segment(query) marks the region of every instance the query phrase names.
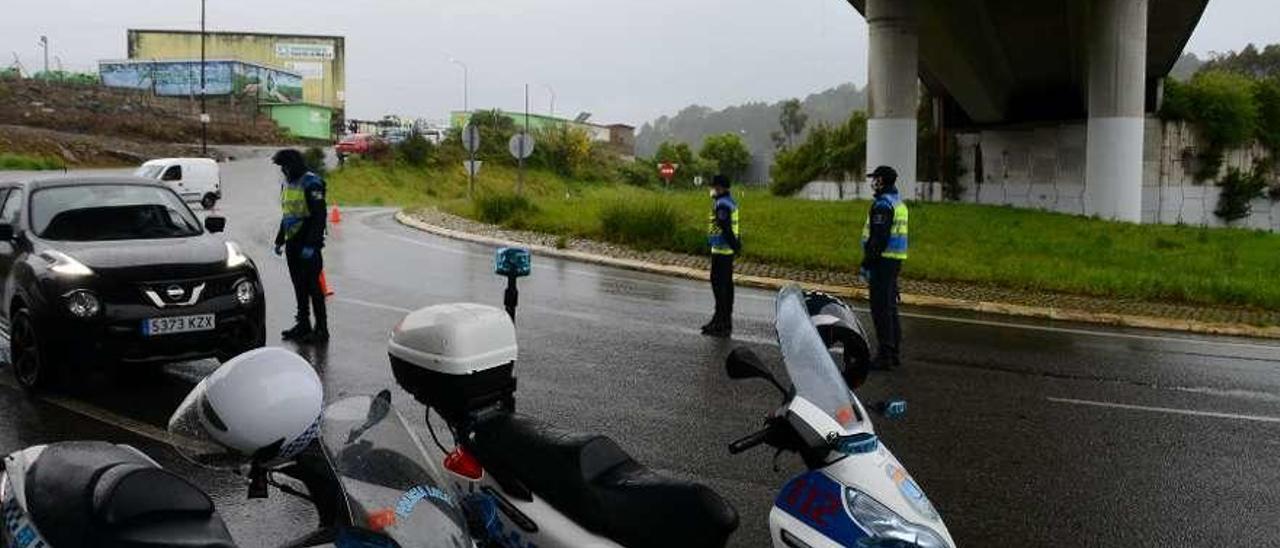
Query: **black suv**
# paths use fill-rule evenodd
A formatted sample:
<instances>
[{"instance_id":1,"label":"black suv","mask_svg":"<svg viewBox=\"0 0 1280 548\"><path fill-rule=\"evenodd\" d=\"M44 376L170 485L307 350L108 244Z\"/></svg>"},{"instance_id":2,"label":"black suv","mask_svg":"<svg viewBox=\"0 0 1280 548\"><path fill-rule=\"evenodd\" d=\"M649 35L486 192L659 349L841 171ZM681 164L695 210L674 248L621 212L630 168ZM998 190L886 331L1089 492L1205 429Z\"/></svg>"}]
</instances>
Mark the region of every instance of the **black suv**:
<instances>
[{"instance_id":1,"label":"black suv","mask_svg":"<svg viewBox=\"0 0 1280 548\"><path fill-rule=\"evenodd\" d=\"M70 177L0 185L0 327L10 336L10 365L23 388L36 389L82 377L86 368L122 364L166 362L214 357L222 361L265 343L263 291L255 265L234 243L210 234L223 231L225 218L208 216L203 223L170 188L153 181L131 177Z\"/></svg>"}]
</instances>

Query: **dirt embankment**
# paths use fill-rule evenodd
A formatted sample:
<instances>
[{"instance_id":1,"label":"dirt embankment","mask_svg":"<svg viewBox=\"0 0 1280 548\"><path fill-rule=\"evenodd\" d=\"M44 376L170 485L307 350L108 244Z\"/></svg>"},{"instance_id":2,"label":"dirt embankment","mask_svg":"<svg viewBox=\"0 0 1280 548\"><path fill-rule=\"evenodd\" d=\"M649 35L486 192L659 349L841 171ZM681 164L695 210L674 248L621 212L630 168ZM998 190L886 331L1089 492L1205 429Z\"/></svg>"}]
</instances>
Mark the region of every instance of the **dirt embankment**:
<instances>
[{"instance_id":1,"label":"dirt embankment","mask_svg":"<svg viewBox=\"0 0 1280 548\"><path fill-rule=\"evenodd\" d=\"M156 157L192 155L199 152L199 147L174 143L199 143L201 139L198 99L157 97L144 92L103 87L53 83L32 80L0 79L0 152L60 157L70 165L85 166L136 165L139 161ZM221 144L284 144L293 142L271 119L255 112L253 104L230 103L221 98L209 100L206 106L212 121L208 126L207 142Z\"/></svg>"}]
</instances>

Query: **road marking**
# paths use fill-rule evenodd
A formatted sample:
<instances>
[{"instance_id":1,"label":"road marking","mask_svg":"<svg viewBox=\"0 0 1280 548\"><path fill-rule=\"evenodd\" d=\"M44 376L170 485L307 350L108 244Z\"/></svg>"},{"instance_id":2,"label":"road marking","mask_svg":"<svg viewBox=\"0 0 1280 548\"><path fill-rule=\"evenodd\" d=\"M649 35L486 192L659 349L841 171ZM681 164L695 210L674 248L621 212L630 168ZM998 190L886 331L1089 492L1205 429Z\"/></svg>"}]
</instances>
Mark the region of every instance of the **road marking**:
<instances>
[{"instance_id":1,"label":"road marking","mask_svg":"<svg viewBox=\"0 0 1280 548\"><path fill-rule=\"evenodd\" d=\"M35 398L46 403L62 409L157 442L195 453L207 450L208 445L199 441L170 435L167 431L147 423L118 414L78 400L51 394L38 394ZM24 392L10 376L0 377L0 384L16 391Z\"/></svg>"},{"instance_id":2,"label":"road marking","mask_svg":"<svg viewBox=\"0 0 1280 548\"><path fill-rule=\"evenodd\" d=\"M333 301L339 302L383 310L405 314L412 312L413 310L401 307L356 299L341 297L332 297Z\"/></svg>"},{"instance_id":3,"label":"road marking","mask_svg":"<svg viewBox=\"0 0 1280 548\"><path fill-rule=\"evenodd\" d=\"M1148 406L1066 398L1058 398L1050 397L1046 400L1057 403L1092 406L1119 409L1153 412L1191 416L1207 417L1269 423L1280 423L1280 417L1228 413Z\"/></svg>"},{"instance_id":4,"label":"road marking","mask_svg":"<svg viewBox=\"0 0 1280 548\"><path fill-rule=\"evenodd\" d=\"M1257 350L1280 351L1280 345L1226 341L1219 341L1185 337L1178 337L1039 325L946 316L922 313L902 312L902 317L966 324L989 327L1017 329L1086 336L1104 337L1157 342L1217 346ZM673 284L637 277L626 277L569 267L565 272L586 277L613 279L664 286L686 291L698 291L686 284ZM393 239L420 246L461 255L482 255L462 249L447 247L389 233L366 225L369 230ZM774 298L745 291L740 293L739 298L773 302ZM380 210L367 213L364 217L386 213ZM857 311L867 313L868 309L864 307L853 307ZM572 260L555 258L561 262L578 263ZM462 242L462 246L481 244ZM672 278L681 281L693 282L682 278ZM428 237L443 238L442 236L427 235ZM661 274L647 273L656 276ZM613 268L603 266L599 268Z\"/></svg>"}]
</instances>

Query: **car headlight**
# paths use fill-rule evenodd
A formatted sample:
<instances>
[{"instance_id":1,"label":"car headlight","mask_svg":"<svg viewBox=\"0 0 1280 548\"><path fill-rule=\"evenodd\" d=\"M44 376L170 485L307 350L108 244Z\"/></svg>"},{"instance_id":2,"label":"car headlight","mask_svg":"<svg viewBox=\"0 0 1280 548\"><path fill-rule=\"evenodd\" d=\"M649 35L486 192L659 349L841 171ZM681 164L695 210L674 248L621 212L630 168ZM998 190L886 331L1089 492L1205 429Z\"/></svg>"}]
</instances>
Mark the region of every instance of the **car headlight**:
<instances>
[{"instance_id":1,"label":"car headlight","mask_svg":"<svg viewBox=\"0 0 1280 548\"><path fill-rule=\"evenodd\" d=\"M233 242L225 242L227 253L226 267L230 268L237 267L248 262L248 258L240 249L238 245Z\"/></svg>"},{"instance_id":2,"label":"car headlight","mask_svg":"<svg viewBox=\"0 0 1280 548\"><path fill-rule=\"evenodd\" d=\"M101 310L101 303L98 297L92 292L85 290L76 290L66 295L66 305L69 312L74 316L78 318L88 318L96 316Z\"/></svg>"},{"instance_id":3,"label":"car headlight","mask_svg":"<svg viewBox=\"0 0 1280 548\"><path fill-rule=\"evenodd\" d=\"M245 279L237 282L233 287L235 298L240 305L247 306L253 303L256 298L256 288L254 283L249 280Z\"/></svg>"},{"instance_id":4,"label":"car headlight","mask_svg":"<svg viewBox=\"0 0 1280 548\"><path fill-rule=\"evenodd\" d=\"M856 522L871 533L875 537L865 543L865 547L890 546L902 546L904 542L919 548L950 548L950 544L931 528L910 522L873 498L851 487L845 487L845 495L849 513Z\"/></svg>"},{"instance_id":5,"label":"car headlight","mask_svg":"<svg viewBox=\"0 0 1280 548\"><path fill-rule=\"evenodd\" d=\"M91 269L65 253L53 250L47 250L39 254L40 257L50 263L49 269L56 273L69 276L84 276L94 274Z\"/></svg>"}]
</instances>

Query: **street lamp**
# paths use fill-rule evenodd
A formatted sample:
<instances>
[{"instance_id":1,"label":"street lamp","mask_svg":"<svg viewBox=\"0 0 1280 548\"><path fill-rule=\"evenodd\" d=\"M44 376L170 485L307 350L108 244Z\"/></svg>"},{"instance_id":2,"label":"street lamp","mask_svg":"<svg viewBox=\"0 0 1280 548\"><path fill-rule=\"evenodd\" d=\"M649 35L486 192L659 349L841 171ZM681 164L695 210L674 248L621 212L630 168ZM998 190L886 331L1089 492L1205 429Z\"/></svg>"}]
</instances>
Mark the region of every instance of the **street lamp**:
<instances>
[{"instance_id":1,"label":"street lamp","mask_svg":"<svg viewBox=\"0 0 1280 548\"><path fill-rule=\"evenodd\" d=\"M461 61L455 58L450 58L450 62L459 66L463 69L464 75L464 112L469 113L468 95L469 95L469 73L467 65Z\"/></svg>"},{"instance_id":2,"label":"street lamp","mask_svg":"<svg viewBox=\"0 0 1280 548\"><path fill-rule=\"evenodd\" d=\"M201 40L200 92L201 116L200 114L202 155L207 156L207 127L209 119L206 108L206 0L201 0Z\"/></svg>"},{"instance_id":3,"label":"street lamp","mask_svg":"<svg viewBox=\"0 0 1280 548\"><path fill-rule=\"evenodd\" d=\"M550 98L549 117L554 118L554 111L556 96L554 89L548 84L543 84L550 94Z\"/></svg>"}]
</instances>

